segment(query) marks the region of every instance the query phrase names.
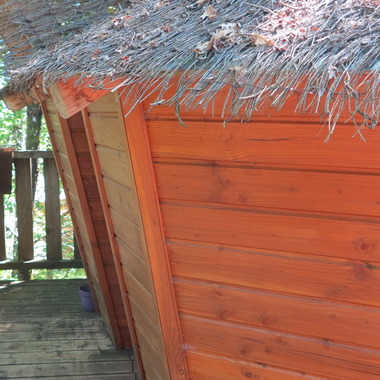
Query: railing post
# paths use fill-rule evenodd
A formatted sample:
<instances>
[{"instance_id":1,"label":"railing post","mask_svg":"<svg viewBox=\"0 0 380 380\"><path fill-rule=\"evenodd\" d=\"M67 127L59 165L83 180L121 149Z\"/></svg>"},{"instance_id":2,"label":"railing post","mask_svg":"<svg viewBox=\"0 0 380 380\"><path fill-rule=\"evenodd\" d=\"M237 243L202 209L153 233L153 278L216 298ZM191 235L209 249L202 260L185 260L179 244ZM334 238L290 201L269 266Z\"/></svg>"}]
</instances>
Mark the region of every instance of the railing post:
<instances>
[{"instance_id":1,"label":"railing post","mask_svg":"<svg viewBox=\"0 0 380 380\"><path fill-rule=\"evenodd\" d=\"M75 233L74 233L73 237L74 245L73 243L74 247L74 260L81 260L81 256L79 247L77 239L75 235Z\"/></svg>"},{"instance_id":2,"label":"railing post","mask_svg":"<svg viewBox=\"0 0 380 380\"><path fill-rule=\"evenodd\" d=\"M59 186L59 177L54 158L43 158L44 170L45 194L45 209L46 231L47 259L50 260L62 260L62 247L61 226L60 209Z\"/></svg>"},{"instance_id":3,"label":"railing post","mask_svg":"<svg viewBox=\"0 0 380 380\"><path fill-rule=\"evenodd\" d=\"M4 195L0 193L0 261L6 260L6 252L5 233L5 222L4 203Z\"/></svg>"},{"instance_id":4,"label":"railing post","mask_svg":"<svg viewBox=\"0 0 380 380\"><path fill-rule=\"evenodd\" d=\"M30 158L26 159L16 158L14 160L16 176L16 209L18 232L18 260L23 261L33 260L34 256L33 225L33 196L32 189L31 166L31 162ZM24 271L20 271L19 274L22 279L27 279L30 277L30 273L29 269Z\"/></svg>"}]
</instances>

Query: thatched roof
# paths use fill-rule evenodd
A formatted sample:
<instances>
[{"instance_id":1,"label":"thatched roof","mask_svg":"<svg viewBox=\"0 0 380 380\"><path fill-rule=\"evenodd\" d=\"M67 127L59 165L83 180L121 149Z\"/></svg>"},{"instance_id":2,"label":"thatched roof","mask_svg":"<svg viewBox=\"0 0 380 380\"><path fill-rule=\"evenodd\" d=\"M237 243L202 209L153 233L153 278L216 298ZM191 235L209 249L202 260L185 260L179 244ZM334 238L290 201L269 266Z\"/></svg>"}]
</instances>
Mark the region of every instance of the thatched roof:
<instances>
[{"instance_id":1,"label":"thatched roof","mask_svg":"<svg viewBox=\"0 0 380 380\"><path fill-rule=\"evenodd\" d=\"M80 79L91 77L92 84L101 86L105 79L125 78L124 84L138 85L140 100L153 88L165 89L173 75L181 76L173 99L165 99L163 94L157 96L157 104L165 102L188 107L207 107L218 91L227 85L230 89L224 117L250 118L255 109L268 103L280 108L291 93L299 94L299 109L327 115L333 125L344 107L348 107L357 121L370 127L376 126L380 111L379 103L380 75L380 1L376 0L247 0L183 0L139 1L131 1L132 6L117 14L108 14L103 22L83 29L82 33L66 38L49 49L43 47L22 66L12 67L12 90L24 90L37 75L42 75L46 88L56 80L76 76Z\"/></svg>"}]
</instances>

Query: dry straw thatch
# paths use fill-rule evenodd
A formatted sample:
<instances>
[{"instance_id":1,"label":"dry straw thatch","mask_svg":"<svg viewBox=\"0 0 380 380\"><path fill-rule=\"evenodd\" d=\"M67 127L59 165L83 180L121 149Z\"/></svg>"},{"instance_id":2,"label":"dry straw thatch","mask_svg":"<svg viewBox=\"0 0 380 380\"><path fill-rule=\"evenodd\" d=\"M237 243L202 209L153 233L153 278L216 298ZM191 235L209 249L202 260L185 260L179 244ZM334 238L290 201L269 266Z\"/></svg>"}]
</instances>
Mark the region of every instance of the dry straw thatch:
<instances>
[{"instance_id":1,"label":"dry straw thatch","mask_svg":"<svg viewBox=\"0 0 380 380\"><path fill-rule=\"evenodd\" d=\"M280 108L292 93L298 94L298 111L317 112L327 118L332 132L337 119L344 108L349 109L359 132L364 125L373 128L379 119L380 0L285 0L281 1L259 0L183 0L137 1L114 6L123 8L123 12L107 15L101 24L96 18L94 25L79 28L81 32L52 44L42 43L40 48L31 50L28 60L12 67L12 91L24 91L38 74L46 87L57 80L77 76L79 81L90 78L89 85L102 87L106 79L121 79L135 93L138 86L136 101L142 100L154 89L158 91L156 104L168 103L180 107L207 107L211 105L216 94L227 85L229 89L223 117L249 119L254 110L269 104ZM165 99L165 91L174 75L179 77L175 95L169 99ZM81 24L95 21L92 17L81 17ZM54 1L67 7L68 1ZM101 0L88 1L101 6ZM24 2L13 0L13 4ZM44 40L46 36L37 34Z\"/></svg>"}]
</instances>

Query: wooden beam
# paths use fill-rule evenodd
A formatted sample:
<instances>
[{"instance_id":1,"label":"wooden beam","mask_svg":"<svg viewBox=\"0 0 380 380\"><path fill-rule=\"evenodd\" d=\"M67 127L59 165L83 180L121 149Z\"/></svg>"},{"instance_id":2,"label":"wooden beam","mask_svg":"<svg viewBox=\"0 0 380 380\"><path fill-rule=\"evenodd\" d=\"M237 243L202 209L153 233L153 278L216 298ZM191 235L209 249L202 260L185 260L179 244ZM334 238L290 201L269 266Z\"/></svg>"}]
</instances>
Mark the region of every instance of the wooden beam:
<instances>
[{"instance_id":1,"label":"wooden beam","mask_svg":"<svg viewBox=\"0 0 380 380\"><path fill-rule=\"evenodd\" d=\"M4 195L0 193L0 260L6 260L6 250L5 231L5 227L4 200Z\"/></svg>"},{"instance_id":2,"label":"wooden beam","mask_svg":"<svg viewBox=\"0 0 380 380\"><path fill-rule=\"evenodd\" d=\"M8 261L0 261L0 270L20 270L43 269L56 269L77 268L83 268L83 264L81 260L33 260L29 261L12 260Z\"/></svg>"},{"instance_id":3,"label":"wooden beam","mask_svg":"<svg viewBox=\"0 0 380 380\"><path fill-rule=\"evenodd\" d=\"M54 154L53 151L43 151L33 150L35 151L29 150L31 151L15 151L14 154L14 158L54 158Z\"/></svg>"},{"instance_id":4,"label":"wooden beam","mask_svg":"<svg viewBox=\"0 0 380 380\"><path fill-rule=\"evenodd\" d=\"M6 94L2 95L2 99L6 105L10 110L16 111L20 110L25 107L29 104L33 103L33 99L31 98L27 95L23 93L9 93L11 94Z\"/></svg>"},{"instance_id":5,"label":"wooden beam","mask_svg":"<svg viewBox=\"0 0 380 380\"><path fill-rule=\"evenodd\" d=\"M12 172L13 152L13 148L2 148L0 151L0 194L10 194L12 191Z\"/></svg>"},{"instance_id":6,"label":"wooden beam","mask_svg":"<svg viewBox=\"0 0 380 380\"><path fill-rule=\"evenodd\" d=\"M17 216L18 234L18 260L32 260L34 257L33 224L33 200L31 174L31 163L30 159L23 159L15 158L14 161L16 172L16 200L17 208L16 212Z\"/></svg>"},{"instance_id":7,"label":"wooden beam","mask_svg":"<svg viewBox=\"0 0 380 380\"><path fill-rule=\"evenodd\" d=\"M124 121L130 150L131 158L139 201L153 279L162 331L171 380L185 380L189 378L183 345L182 336L172 280L161 214L149 144L145 121L142 106L138 105L131 110L132 105L121 91L119 94L123 114L130 114Z\"/></svg>"},{"instance_id":8,"label":"wooden beam","mask_svg":"<svg viewBox=\"0 0 380 380\"><path fill-rule=\"evenodd\" d=\"M49 89L53 101L57 109L61 116L66 119L81 111L95 100L109 92L112 87L116 85L116 82L109 82L109 89L97 89L86 86L90 83L88 82L78 83L78 78L71 78L65 81L61 80L53 84Z\"/></svg>"},{"instance_id":9,"label":"wooden beam","mask_svg":"<svg viewBox=\"0 0 380 380\"><path fill-rule=\"evenodd\" d=\"M62 244L61 227L59 185L59 177L54 158L46 158L43 160L44 168L45 196L45 210L47 258L49 260L58 260L62 259Z\"/></svg>"},{"instance_id":10,"label":"wooden beam","mask_svg":"<svg viewBox=\"0 0 380 380\"><path fill-rule=\"evenodd\" d=\"M32 103L37 103L41 102L45 100L47 95L43 90L41 77L37 77L34 86L27 92L15 92L9 91L6 86L1 92L1 98L9 109L16 111L21 109Z\"/></svg>"}]
</instances>

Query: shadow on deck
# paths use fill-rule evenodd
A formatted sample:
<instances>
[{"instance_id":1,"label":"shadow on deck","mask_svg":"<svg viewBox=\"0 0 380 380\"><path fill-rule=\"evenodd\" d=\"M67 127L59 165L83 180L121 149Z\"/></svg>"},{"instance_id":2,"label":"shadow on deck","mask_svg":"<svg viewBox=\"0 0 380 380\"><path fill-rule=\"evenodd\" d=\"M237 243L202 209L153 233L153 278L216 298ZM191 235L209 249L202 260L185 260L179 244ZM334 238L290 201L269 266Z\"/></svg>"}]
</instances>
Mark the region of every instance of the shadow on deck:
<instances>
[{"instance_id":1,"label":"shadow on deck","mask_svg":"<svg viewBox=\"0 0 380 380\"><path fill-rule=\"evenodd\" d=\"M78 292L79 286L85 281L81 280L43 280L35 281L0 283L0 379L41 379L47 380L58 379L80 380L113 379L133 380L138 379L131 350L116 351L101 320L95 313L82 312Z\"/></svg>"}]
</instances>

